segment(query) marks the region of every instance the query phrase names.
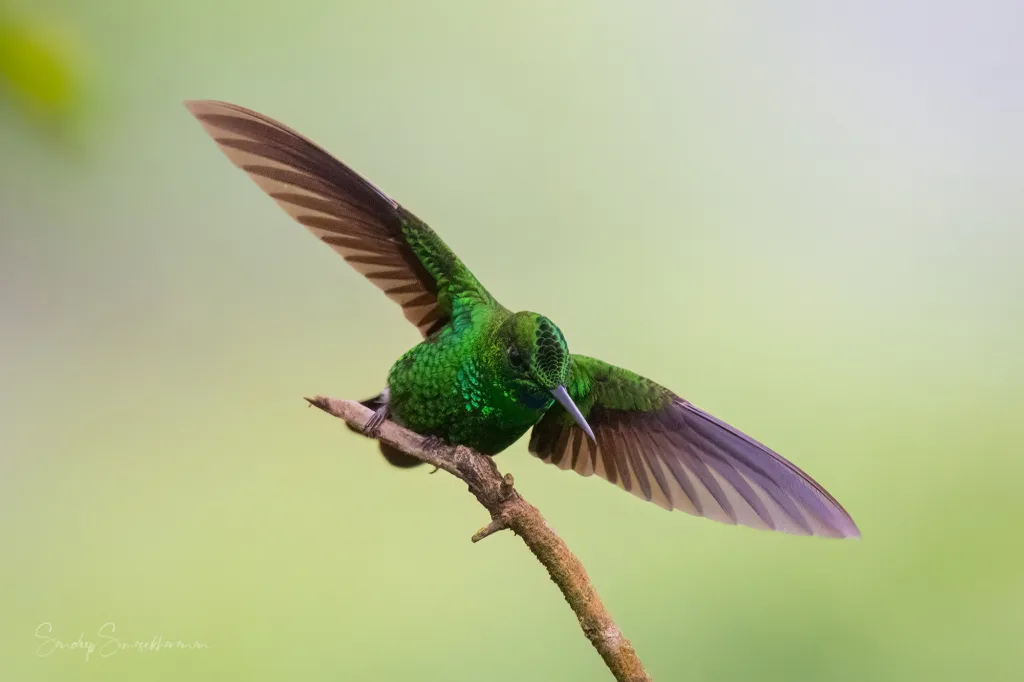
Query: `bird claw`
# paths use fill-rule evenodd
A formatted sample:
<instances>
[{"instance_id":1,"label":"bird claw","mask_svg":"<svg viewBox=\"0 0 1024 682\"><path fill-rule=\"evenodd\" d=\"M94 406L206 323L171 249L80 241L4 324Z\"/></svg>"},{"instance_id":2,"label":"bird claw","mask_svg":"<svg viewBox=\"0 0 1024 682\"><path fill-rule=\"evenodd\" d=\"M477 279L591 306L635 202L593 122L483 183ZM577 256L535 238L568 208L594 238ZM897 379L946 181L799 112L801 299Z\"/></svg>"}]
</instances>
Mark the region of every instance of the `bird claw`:
<instances>
[{"instance_id":1,"label":"bird claw","mask_svg":"<svg viewBox=\"0 0 1024 682\"><path fill-rule=\"evenodd\" d=\"M432 436L434 435L425 437L421 443L421 447L426 450L434 450L446 446L444 439L439 436Z\"/></svg>"},{"instance_id":2,"label":"bird claw","mask_svg":"<svg viewBox=\"0 0 1024 682\"><path fill-rule=\"evenodd\" d=\"M442 437L434 435L423 437L420 445L423 450L428 451L434 451L447 445ZM428 473L432 474L436 473L440 468L439 466L435 465L433 470Z\"/></svg>"},{"instance_id":3,"label":"bird claw","mask_svg":"<svg viewBox=\"0 0 1024 682\"><path fill-rule=\"evenodd\" d=\"M383 406L374 412L374 413L362 428L363 434L371 438L376 438L379 434L381 426L386 419L387 415L387 407Z\"/></svg>"}]
</instances>

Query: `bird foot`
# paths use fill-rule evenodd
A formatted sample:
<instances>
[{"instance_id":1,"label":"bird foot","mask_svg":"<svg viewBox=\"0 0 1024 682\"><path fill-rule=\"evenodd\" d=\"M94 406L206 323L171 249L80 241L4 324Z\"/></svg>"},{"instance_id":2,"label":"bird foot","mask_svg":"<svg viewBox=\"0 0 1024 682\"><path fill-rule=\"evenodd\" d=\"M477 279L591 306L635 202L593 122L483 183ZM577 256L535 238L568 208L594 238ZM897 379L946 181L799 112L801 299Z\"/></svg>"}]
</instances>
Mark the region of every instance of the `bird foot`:
<instances>
[{"instance_id":1,"label":"bird foot","mask_svg":"<svg viewBox=\"0 0 1024 682\"><path fill-rule=\"evenodd\" d=\"M421 447L426 450L435 450L439 448L444 447L447 445L442 437L438 436L426 436L421 443Z\"/></svg>"},{"instance_id":2,"label":"bird foot","mask_svg":"<svg viewBox=\"0 0 1024 682\"><path fill-rule=\"evenodd\" d=\"M387 404L376 410L363 427L362 432L367 436L371 438L375 438L379 435L380 427L386 419L388 413Z\"/></svg>"},{"instance_id":3,"label":"bird foot","mask_svg":"<svg viewBox=\"0 0 1024 682\"><path fill-rule=\"evenodd\" d=\"M437 450L439 448L446 447L447 445L441 436L425 436L421 442L421 446L424 450L431 451ZM428 472L432 474L436 473L441 468L435 465L432 471Z\"/></svg>"}]
</instances>

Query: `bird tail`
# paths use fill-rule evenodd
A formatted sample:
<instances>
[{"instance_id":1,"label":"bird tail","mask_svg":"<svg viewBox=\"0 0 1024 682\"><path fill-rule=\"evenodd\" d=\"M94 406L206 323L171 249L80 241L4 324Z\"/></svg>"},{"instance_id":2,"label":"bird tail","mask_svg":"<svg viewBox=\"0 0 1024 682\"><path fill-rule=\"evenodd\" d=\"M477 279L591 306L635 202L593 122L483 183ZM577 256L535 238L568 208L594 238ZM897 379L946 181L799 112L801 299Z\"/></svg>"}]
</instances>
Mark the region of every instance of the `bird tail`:
<instances>
[{"instance_id":1,"label":"bird tail","mask_svg":"<svg viewBox=\"0 0 1024 682\"><path fill-rule=\"evenodd\" d=\"M424 463L423 461L405 453L393 447L379 442L379 447L382 455L388 463L397 468L401 468L406 469L415 467ZM376 396L359 402L364 406L375 411L382 407L386 404L386 398L384 394L380 394ZM354 432L365 436L360 429L348 425L349 429Z\"/></svg>"}]
</instances>

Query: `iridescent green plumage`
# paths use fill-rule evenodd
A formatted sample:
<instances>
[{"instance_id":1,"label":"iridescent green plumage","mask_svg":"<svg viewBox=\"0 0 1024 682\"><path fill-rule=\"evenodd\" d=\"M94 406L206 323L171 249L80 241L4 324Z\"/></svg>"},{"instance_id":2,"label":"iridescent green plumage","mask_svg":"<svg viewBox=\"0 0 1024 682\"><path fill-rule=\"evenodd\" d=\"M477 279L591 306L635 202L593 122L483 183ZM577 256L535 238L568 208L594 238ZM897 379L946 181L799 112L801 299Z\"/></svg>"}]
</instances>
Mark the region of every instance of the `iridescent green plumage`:
<instances>
[{"instance_id":1,"label":"iridescent green plumage","mask_svg":"<svg viewBox=\"0 0 1024 682\"><path fill-rule=\"evenodd\" d=\"M554 328L543 316L527 312L513 314L497 305L481 305L473 308L462 322L458 318L403 355L390 371L388 378L388 408L396 421L419 433L439 436L451 443L464 444L486 454L497 454L516 441L545 414L554 401L550 390L563 383L562 378L568 371L568 352L561 353L561 363L548 350L542 330Z\"/></svg>"},{"instance_id":2,"label":"iridescent green plumage","mask_svg":"<svg viewBox=\"0 0 1024 682\"><path fill-rule=\"evenodd\" d=\"M596 474L648 501L717 520L800 534L846 537L860 535L850 516L820 485L776 453L650 380L591 358L570 354L564 335L550 319L532 312L511 312L498 303L431 228L332 156L296 132L256 112L222 102L200 101L186 104L233 162L246 173L285 210L400 305L425 338L393 364L382 395L364 402L377 410L373 424L386 417L416 432L493 455L504 450L532 428L530 451L541 459L584 475ZM384 447L384 455L397 467L417 464L410 457Z\"/></svg>"}]
</instances>

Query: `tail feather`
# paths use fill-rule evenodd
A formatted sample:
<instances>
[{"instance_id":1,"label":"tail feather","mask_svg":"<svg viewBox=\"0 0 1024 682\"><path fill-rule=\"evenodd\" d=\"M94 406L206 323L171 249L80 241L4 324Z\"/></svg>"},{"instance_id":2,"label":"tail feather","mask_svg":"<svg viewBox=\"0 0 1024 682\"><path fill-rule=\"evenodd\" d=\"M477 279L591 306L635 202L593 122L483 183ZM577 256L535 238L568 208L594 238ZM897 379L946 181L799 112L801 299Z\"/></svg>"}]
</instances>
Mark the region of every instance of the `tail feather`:
<instances>
[{"instance_id":1,"label":"tail feather","mask_svg":"<svg viewBox=\"0 0 1024 682\"><path fill-rule=\"evenodd\" d=\"M423 461L384 443L380 443L379 447L382 455L388 463L397 468L412 468L424 464Z\"/></svg>"}]
</instances>

